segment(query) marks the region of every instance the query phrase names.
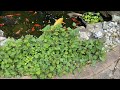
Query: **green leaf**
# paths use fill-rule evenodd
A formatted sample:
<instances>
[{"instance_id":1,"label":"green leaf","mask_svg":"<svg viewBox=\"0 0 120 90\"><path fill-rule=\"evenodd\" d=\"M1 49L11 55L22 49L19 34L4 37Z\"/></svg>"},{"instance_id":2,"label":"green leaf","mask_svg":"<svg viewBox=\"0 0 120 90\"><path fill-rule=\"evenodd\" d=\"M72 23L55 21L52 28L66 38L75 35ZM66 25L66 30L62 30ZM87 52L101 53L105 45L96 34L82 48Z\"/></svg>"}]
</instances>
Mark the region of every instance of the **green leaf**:
<instances>
[{"instance_id":1,"label":"green leaf","mask_svg":"<svg viewBox=\"0 0 120 90\"><path fill-rule=\"evenodd\" d=\"M54 67L50 66L50 71L53 71L54 69Z\"/></svg>"},{"instance_id":2,"label":"green leaf","mask_svg":"<svg viewBox=\"0 0 120 90\"><path fill-rule=\"evenodd\" d=\"M76 23L73 22L72 26L76 26Z\"/></svg>"},{"instance_id":3,"label":"green leaf","mask_svg":"<svg viewBox=\"0 0 120 90\"><path fill-rule=\"evenodd\" d=\"M49 73L48 76L50 78L52 78L52 73Z\"/></svg>"},{"instance_id":4,"label":"green leaf","mask_svg":"<svg viewBox=\"0 0 120 90\"><path fill-rule=\"evenodd\" d=\"M39 70L35 73L38 75L40 75L41 71Z\"/></svg>"}]
</instances>

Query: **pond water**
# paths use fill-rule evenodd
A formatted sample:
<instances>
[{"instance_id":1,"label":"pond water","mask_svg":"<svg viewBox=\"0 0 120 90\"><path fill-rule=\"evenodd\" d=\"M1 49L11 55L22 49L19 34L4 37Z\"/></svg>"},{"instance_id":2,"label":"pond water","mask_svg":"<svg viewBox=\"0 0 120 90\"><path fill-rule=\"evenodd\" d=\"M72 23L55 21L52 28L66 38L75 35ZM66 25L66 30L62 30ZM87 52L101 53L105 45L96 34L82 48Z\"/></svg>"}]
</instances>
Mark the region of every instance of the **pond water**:
<instances>
[{"instance_id":1,"label":"pond water","mask_svg":"<svg viewBox=\"0 0 120 90\"><path fill-rule=\"evenodd\" d=\"M37 37L41 35L43 33L39 30L41 29L45 27L45 26L49 24L52 25L54 24L55 20L56 19L61 18L63 15L64 21L67 24L64 26L68 27L72 27L72 23L73 23L72 21L66 13L68 12L61 11L55 12L56 13L52 12L52 15L49 11L47 12L38 11L37 13L33 11L2 11L0 14L0 29L4 31L4 33L5 37L9 37L20 38L23 34L23 36L29 34L37 36Z\"/></svg>"},{"instance_id":2,"label":"pond water","mask_svg":"<svg viewBox=\"0 0 120 90\"><path fill-rule=\"evenodd\" d=\"M43 33L39 30L43 28L48 24L53 25L56 19L58 19L62 17L64 18L64 22L66 23L65 25L66 27L70 27L73 28L72 23L73 25L73 22L71 18L66 14L72 11L36 11L38 12L32 11L1 11L0 14L0 30L3 30L4 32L5 37L12 37L16 38L16 39L21 37L22 36L29 34L34 35L38 37ZM83 13L86 11L75 11L73 12Z\"/></svg>"}]
</instances>

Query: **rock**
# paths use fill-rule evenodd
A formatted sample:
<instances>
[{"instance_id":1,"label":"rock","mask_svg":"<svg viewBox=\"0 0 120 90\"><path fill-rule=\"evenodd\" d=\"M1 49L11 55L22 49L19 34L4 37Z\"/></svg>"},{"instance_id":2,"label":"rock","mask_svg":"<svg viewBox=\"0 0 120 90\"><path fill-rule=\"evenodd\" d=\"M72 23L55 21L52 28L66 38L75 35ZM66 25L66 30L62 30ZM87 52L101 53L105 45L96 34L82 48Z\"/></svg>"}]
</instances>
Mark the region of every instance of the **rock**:
<instances>
[{"instance_id":1,"label":"rock","mask_svg":"<svg viewBox=\"0 0 120 90\"><path fill-rule=\"evenodd\" d=\"M92 33L93 37L98 38L102 38L104 34L102 27L102 23L97 23L93 24L88 24L87 27L88 31L90 31Z\"/></svg>"},{"instance_id":2,"label":"rock","mask_svg":"<svg viewBox=\"0 0 120 90\"><path fill-rule=\"evenodd\" d=\"M6 37L0 37L0 42L6 39Z\"/></svg>"},{"instance_id":3,"label":"rock","mask_svg":"<svg viewBox=\"0 0 120 90\"><path fill-rule=\"evenodd\" d=\"M116 22L120 23L120 16L112 15L113 19L112 17L112 21L116 21Z\"/></svg>"},{"instance_id":4,"label":"rock","mask_svg":"<svg viewBox=\"0 0 120 90\"><path fill-rule=\"evenodd\" d=\"M80 38L80 39L85 40L86 40L90 39L91 35L91 33L83 26L78 27L75 29L79 30Z\"/></svg>"},{"instance_id":5,"label":"rock","mask_svg":"<svg viewBox=\"0 0 120 90\"><path fill-rule=\"evenodd\" d=\"M3 46L7 41L7 39L4 40L0 42L0 46Z\"/></svg>"},{"instance_id":6,"label":"rock","mask_svg":"<svg viewBox=\"0 0 120 90\"><path fill-rule=\"evenodd\" d=\"M2 37L4 33L1 29L0 32L0 37Z\"/></svg>"},{"instance_id":7,"label":"rock","mask_svg":"<svg viewBox=\"0 0 120 90\"><path fill-rule=\"evenodd\" d=\"M101 31L96 32L92 35L96 38L102 38L103 36L103 31L101 30Z\"/></svg>"},{"instance_id":8,"label":"rock","mask_svg":"<svg viewBox=\"0 0 120 90\"><path fill-rule=\"evenodd\" d=\"M87 40L89 39L89 36L87 32L80 32L80 38L84 40L84 39Z\"/></svg>"}]
</instances>

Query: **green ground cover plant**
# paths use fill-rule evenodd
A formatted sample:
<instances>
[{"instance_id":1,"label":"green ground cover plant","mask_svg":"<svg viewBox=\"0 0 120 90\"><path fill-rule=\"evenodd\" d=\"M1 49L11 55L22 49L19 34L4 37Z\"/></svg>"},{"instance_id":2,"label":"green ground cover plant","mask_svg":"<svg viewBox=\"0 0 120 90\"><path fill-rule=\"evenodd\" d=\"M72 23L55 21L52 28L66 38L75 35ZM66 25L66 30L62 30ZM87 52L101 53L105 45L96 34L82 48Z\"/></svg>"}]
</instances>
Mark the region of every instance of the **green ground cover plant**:
<instances>
[{"instance_id":1,"label":"green ground cover plant","mask_svg":"<svg viewBox=\"0 0 120 90\"><path fill-rule=\"evenodd\" d=\"M78 30L74 30L69 27L67 28L62 28L64 27L60 24L61 25L52 26L48 25L44 28L42 30L43 34L38 38L32 35L26 35L26 36L16 40L12 38L9 38L9 39L4 46L0 47L0 77L15 77L30 76L33 78L38 78L42 79L49 78L53 78L56 76L61 76L65 74L72 73L78 68L80 68L88 63L94 63L97 61L101 61L105 60L105 52L103 49L103 43L101 40L95 39L83 41L78 39Z\"/></svg>"}]
</instances>

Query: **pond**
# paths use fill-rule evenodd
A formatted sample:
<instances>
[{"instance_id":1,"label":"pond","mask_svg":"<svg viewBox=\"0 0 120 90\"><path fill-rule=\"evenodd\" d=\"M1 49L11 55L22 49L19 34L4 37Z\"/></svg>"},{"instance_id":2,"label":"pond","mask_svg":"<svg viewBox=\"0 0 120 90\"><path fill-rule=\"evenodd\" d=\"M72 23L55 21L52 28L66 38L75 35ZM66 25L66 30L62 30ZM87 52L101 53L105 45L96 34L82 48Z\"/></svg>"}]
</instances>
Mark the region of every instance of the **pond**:
<instances>
[{"instance_id":1,"label":"pond","mask_svg":"<svg viewBox=\"0 0 120 90\"><path fill-rule=\"evenodd\" d=\"M20 36L24 36L28 34L34 35L38 37L43 33L39 30L41 29L45 27L45 26L49 24L52 25L54 24L55 20L60 18L63 17L64 21L67 24L64 24L64 26L73 28L72 23L73 25L73 20L66 14L72 11L36 11L38 12L34 11L1 11L0 14L0 30L3 30L4 32L4 36L7 37L12 37L17 38L15 39L22 37ZM83 13L86 11L75 11L73 12Z\"/></svg>"},{"instance_id":2,"label":"pond","mask_svg":"<svg viewBox=\"0 0 120 90\"><path fill-rule=\"evenodd\" d=\"M55 12L53 15L48 12L47 13L45 12L40 11L36 12L32 11L4 11L0 13L1 14L0 19L0 29L4 31L4 33L5 37L9 37L20 38L23 34L23 36L27 34L29 34L37 36L37 37L41 35L43 33L39 30L41 29L45 27L45 26L49 24L52 25L54 24L55 20L56 19L61 18L63 15L64 20L67 24L66 23L67 28L68 26L71 27L72 25L72 20L67 16L66 12L63 11L62 14L60 11L58 14L58 11L56 15Z\"/></svg>"}]
</instances>

